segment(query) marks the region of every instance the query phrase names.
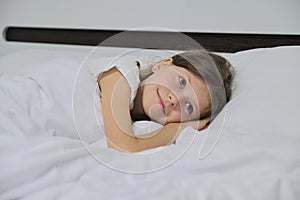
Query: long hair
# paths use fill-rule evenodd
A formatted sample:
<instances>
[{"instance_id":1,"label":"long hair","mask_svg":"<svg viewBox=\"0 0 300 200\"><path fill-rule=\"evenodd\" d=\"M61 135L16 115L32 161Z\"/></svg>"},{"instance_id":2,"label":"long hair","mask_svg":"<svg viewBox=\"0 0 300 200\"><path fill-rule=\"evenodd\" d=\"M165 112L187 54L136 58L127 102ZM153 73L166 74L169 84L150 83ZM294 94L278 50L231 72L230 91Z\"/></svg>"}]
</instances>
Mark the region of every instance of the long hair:
<instances>
[{"instance_id":1,"label":"long hair","mask_svg":"<svg viewBox=\"0 0 300 200\"><path fill-rule=\"evenodd\" d=\"M199 119L203 119L209 117L214 118L221 110L230 99L232 94L232 81L234 77L234 69L228 60L221 56L214 53L203 50L191 50L172 56L174 66L182 67L199 77L205 82L209 90L210 95L211 99L211 105L210 109L200 114ZM150 76L153 72L152 71L152 64L146 68L141 70L140 71L140 79L143 80Z\"/></svg>"}]
</instances>

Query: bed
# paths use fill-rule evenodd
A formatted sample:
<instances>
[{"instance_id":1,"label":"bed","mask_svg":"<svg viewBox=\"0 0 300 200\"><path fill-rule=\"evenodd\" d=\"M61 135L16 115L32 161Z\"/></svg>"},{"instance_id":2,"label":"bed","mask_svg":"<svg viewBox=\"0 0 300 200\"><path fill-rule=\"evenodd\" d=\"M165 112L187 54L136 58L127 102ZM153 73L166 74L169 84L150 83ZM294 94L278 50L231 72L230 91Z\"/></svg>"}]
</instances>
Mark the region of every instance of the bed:
<instances>
[{"instance_id":1,"label":"bed","mask_svg":"<svg viewBox=\"0 0 300 200\"><path fill-rule=\"evenodd\" d=\"M107 148L103 137L90 141L84 139L79 130L98 133L98 122L93 112L76 119L77 114L88 107L75 106L86 100L70 98L77 92L74 88L80 67L91 57L100 55L104 58L110 58L130 52L141 60L147 60L151 56L162 58L171 53L191 48L191 44L179 45L167 41L174 36L173 32L157 30L146 30L128 32L124 35L135 39L124 41L124 37L117 41L115 36L123 32L117 30L52 28L17 26L10 26L5 28L4 34L7 51L1 49L0 70L0 199L155 199L262 199L280 199L295 200L300 198L300 130L299 126L300 102L299 88L300 84L300 39L299 35L191 33L187 32L179 36L187 36L205 47L227 58L235 67L234 91L232 99L207 129L198 132L190 128L185 128L175 144L135 154L124 153ZM134 124L135 130L156 129L158 124L142 122ZM95 88L91 88L91 93L86 95L95 94ZM79 127L76 121L80 121L83 125ZM138 38L147 38L147 42ZM81 83L85 83L84 76ZM90 99L95 100L93 95Z\"/></svg>"}]
</instances>

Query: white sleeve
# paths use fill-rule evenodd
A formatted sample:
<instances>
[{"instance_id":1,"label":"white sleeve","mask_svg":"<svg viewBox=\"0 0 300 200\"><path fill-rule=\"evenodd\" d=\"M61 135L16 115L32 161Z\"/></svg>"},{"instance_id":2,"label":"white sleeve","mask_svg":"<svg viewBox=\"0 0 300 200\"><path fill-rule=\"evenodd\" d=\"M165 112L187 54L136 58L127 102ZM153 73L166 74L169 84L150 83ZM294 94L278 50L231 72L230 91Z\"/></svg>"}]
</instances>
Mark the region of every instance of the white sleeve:
<instances>
[{"instance_id":1,"label":"white sleeve","mask_svg":"<svg viewBox=\"0 0 300 200\"><path fill-rule=\"evenodd\" d=\"M137 67L137 63L135 58L131 56L123 56L125 57L115 58L101 58L91 61L88 62L87 65L88 70L92 75L97 84L97 81L98 77L102 75L104 71L105 72L114 67L116 67L126 79L129 85L131 93L130 104L130 109L134 108L133 107L133 104L140 81L139 76L139 68Z\"/></svg>"}]
</instances>

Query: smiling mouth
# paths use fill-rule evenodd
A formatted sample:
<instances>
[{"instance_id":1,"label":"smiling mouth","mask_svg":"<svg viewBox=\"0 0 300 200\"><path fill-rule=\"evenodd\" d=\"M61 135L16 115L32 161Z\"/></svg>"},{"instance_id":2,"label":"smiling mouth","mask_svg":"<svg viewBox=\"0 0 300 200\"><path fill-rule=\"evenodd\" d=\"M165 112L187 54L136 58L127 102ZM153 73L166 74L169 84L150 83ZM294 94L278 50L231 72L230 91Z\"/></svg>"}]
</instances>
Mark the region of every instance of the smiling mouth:
<instances>
[{"instance_id":1,"label":"smiling mouth","mask_svg":"<svg viewBox=\"0 0 300 200\"><path fill-rule=\"evenodd\" d=\"M157 90L158 100L160 105L161 105L163 113L166 114L165 106L163 101L161 97L158 89Z\"/></svg>"}]
</instances>

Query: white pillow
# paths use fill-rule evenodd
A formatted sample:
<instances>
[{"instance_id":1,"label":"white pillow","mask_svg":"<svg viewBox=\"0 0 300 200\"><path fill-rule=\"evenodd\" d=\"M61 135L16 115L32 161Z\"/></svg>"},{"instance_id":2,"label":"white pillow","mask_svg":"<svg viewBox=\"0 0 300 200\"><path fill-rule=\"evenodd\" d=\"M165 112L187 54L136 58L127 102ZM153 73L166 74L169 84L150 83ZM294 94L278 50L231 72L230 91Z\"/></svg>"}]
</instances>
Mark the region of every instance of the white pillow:
<instances>
[{"instance_id":1,"label":"white pillow","mask_svg":"<svg viewBox=\"0 0 300 200\"><path fill-rule=\"evenodd\" d=\"M299 131L300 99L299 86L300 88L300 56L300 46L285 46L287 47L267 48L257 49L235 53L234 55L229 58L231 62L236 68L236 77L235 82L236 88L234 92L232 101L226 106L227 112L227 116L225 124L227 128L232 128L236 130L252 130L253 135L264 135L267 137L293 137L300 138Z\"/></svg>"}]
</instances>

